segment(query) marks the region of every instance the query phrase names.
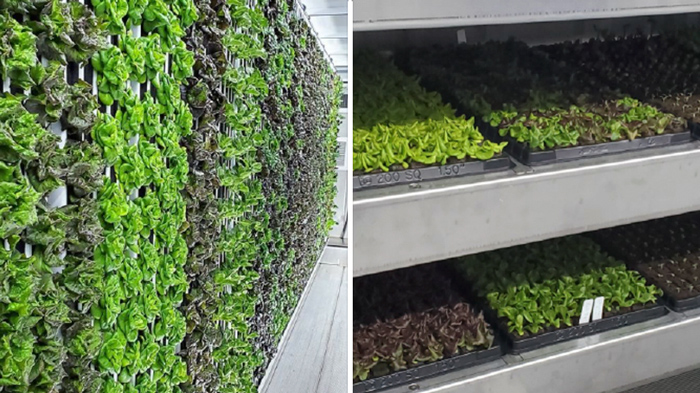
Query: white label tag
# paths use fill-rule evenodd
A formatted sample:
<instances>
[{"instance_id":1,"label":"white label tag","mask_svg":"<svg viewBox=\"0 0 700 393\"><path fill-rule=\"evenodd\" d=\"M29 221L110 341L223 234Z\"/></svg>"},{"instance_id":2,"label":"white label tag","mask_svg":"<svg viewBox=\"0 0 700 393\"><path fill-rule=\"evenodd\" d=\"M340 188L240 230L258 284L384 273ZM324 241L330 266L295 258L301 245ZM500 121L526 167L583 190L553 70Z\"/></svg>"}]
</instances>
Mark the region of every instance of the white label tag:
<instances>
[{"instance_id":1,"label":"white label tag","mask_svg":"<svg viewBox=\"0 0 700 393\"><path fill-rule=\"evenodd\" d=\"M457 42L458 44L462 44L467 42L466 37L466 33L464 29L461 29L457 31Z\"/></svg>"},{"instance_id":2,"label":"white label tag","mask_svg":"<svg viewBox=\"0 0 700 393\"><path fill-rule=\"evenodd\" d=\"M592 299L588 299L584 301L582 308L581 316L579 321L579 325L586 324L590 322L592 310L593 308L593 301Z\"/></svg>"},{"instance_id":3,"label":"white label tag","mask_svg":"<svg viewBox=\"0 0 700 393\"><path fill-rule=\"evenodd\" d=\"M602 319L603 315L604 305L604 297L597 297L594 302L593 312L592 317L592 321L596 321Z\"/></svg>"}]
</instances>

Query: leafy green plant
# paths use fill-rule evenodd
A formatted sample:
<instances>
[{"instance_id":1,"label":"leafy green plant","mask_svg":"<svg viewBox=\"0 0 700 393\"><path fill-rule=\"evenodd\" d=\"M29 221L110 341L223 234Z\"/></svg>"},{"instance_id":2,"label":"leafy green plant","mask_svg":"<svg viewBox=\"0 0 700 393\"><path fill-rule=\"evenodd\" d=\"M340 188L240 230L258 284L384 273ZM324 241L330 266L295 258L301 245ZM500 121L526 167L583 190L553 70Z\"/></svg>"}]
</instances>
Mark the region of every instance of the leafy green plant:
<instances>
[{"instance_id":1,"label":"leafy green plant","mask_svg":"<svg viewBox=\"0 0 700 393\"><path fill-rule=\"evenodd\" d=\"M640 137L647 137L669 132L679 132L686 129L686 123L682 120L629 97L617 100L604 102L598 105L572 106L568 110L556 108L544 111L520 112L514 110L492 112L489 117L491 126L498 127L501 136L507 135L521 143L526 142L531 146L541 150L562 147L602 143L624 139L633 140Z\"/></svg>"},{"instance_id":2,"label":"leafy green plant","mask_svg":"<svg viewBox=\"0 0 700 393\"><path fill-rule=\"evenodd\" d=\"M36 222L37 218L36 206L46 190L38 191L33 188L28 178L22 175L20 165L37 160L46 149L52 149L58 139L36 123L36 116L28 112L22 105L23 97L6 93L0 100L0 190L0 216L3 220L0 224L0 238L5 239L13 235L17 235L28 226Z\"/></svg>"},{"instance_id":3,"label":"leafy green plant","mask_svg":"<svg viewBox=\"0 0 700 393\"><path fill-rule=\"evenodd\" d=\"M173 58L172 67L172 72L173 76L176 80L181 81L193 75L194 58L194 54L188 50L183 42L180 42L180 44L175 46L172 54Z\"/></svg>"},{"instance_id":4,"label":"leafy green plant","mask_svg":"<svg viewBox=\"0 0 700 393\"><path fill-rule=\"evenodd\" d=\"M90 9L81 3L76 1L64 2L57 0L50 0L42 10L38 21L29 21L28 24L37 36L37 49L40 56L50 60L58 60L64 65L68 62L85 62L98 51L106 49L108 42L104 24L99 21Z\"/></svg>"},{"instance_id":5,"label":"leafy green plant","mask_svg":"<svg viewBox=\"0 0 700 393\"><path fill-rule=\"evenodd\" d=\"M628 270L625 265L602 252L597 244L585 237L573 236L460 258L452 265L471 282L478 295L488 301L488 305L506 322L510 332L520 336L531 335L576 324L584 301L601 296L605 297L605 315L624 313L633 306L654 304L661 291L653 285L648 285L638 272Z\"/></svg>"},{"instance_id":6,"label":"leafy green plant","mask_svg":"<svg viewBox=\"0 0 700 393\"><path fill-rule=\"evenodd\" d=\"M48 3L48 0L2 0L0 3L0 7L9 11L12 13L19 13L30 14L34 13L38 11Z\"/></svg>"},{"instance_id":7,"label":"leafy green plant","mask_svg":"<svg viewBox=\"0 0 700 393\"><path fill-rule=\"evenodd\" d=\"M446 164L450 158L461 160L468 158L483 160L487 160L500 153L505 146L505 142L498 144L484 139L474 124L474 119L465 122L463 117L452 119L446 118L442 120L429 120L408 125L378 125L369 130L354 130L353 145L353 162L354 170L369 172L379 169L389 171L391 166L400 164L404 168L409 168L411 163L418 163L426 165Z\"/></svg>"},{"instance_id":8,"label":"leafy green plant","mask_svg":"<svg viewBox=\"0 0 700 393\"><path fill-rule=\"evenodd\" d=\"M110 106L116 101L122 101L126 90L126 82L129 78L129 64L123 53L118 48L113 46L108 49L99 52L98 55L92 58L92 65L94 69L98 74L98 93L100 102L105 105Z\"/></svg>"},{"instance_id":9,"label":"leafy green plant","mask_svg":"<svg viewBox=\"0 0 700 393\"><path fill-rule=\"evenodd\" d=\"M188 27L197 19L196 8L192 0L178 0L170 4L162 0L151 0L143 11L143 27L148 32L157 32L161 38L161 42L164 48L164 52L169 53L173 51L185 34L184 29Z\"/></svg>"},{"instance_id":10,"label":"leafy green plant","mask_svg":"<svg viewBox=\"0 0 700 393\"><path fill-rule=\"evenodd\" d=\"M124 24L123 19L127 16L129 9L129 5L127 0L91 0L95 11L95 15L102 18L106 23L108 32L115 35L125 32L126 28Z\"/></svg>"},{"instance_id":11,"label":"leafy green plant","mask_svg":"<svg viewBox=\"0 0 700 393\"><path fill-rule=\"evenodd\" d=\"M353 167L355 171L370 172L377 170L389 171L393 166L408 168L412 165L445 165L449 159L456 160L474 159L487 160L500 153L506 144L498 144L485 140L474 124L474 118L467 120L463 117L456 117L452 108L442 103L441 97L435 93L428 92L420 86L417 79L407 76L392 64L373 53L363 52L357 56L356 61L362 70L356 77L354 121L353 156Z\"/></svg>"},{"instance_id":12,"label":"leafy green plant","mask_svg":"<svg viewBox=\"0 0 700 393\"><path fill-rule=\"evenodd\" d=\"M3 360L0 373L3 377L1 386L11 389L15 388L22 389L30 386L49 391L57 389L64 374L62 364L67 354L60 341L59 330L63 323L70 321L64 291L53 283L50 269L39 256L28 257L16 251L15 247L21 238L14 236L9 238L10 250L0 249L0 275L2 282L0 293L1 304L0 309L0 332L2 336L0 343L0 356Z\"/></svg>"},{"instance_id":13,"label":"leafy green plant","mask_svg":"<svg viewBox=\"0 0 700 393\"><path fill-rule=\"evenodd\" d=\"M38 67L33 70L32 75L35 85L31 90L31 94L23 104L28 111L39 115L37 121L44 126L60 121L65 128L75 132L84 132L91 128L96 120L96 111L99 105L96 98L92 94L92 86L81 80L71 85L65 79L66 67L56 61L51 61L46 68Z\"/></svg>"},{"instance_id":14,"label":"leafy green plant","mask_svg":"<svg viewBox=\"0 0 700 393\"><path fill-rule=\"evenodd\" d=\"M16 21L12 16L5 12L0 12L0 31L2 31L0 38L0 77L4 78L9 78L13 86L19 87L23 89L29 89L33 84L31 73L32 69L37 65L36 37L29 27L23 25Z\"/></svg>"},{"instance_id":15,"label":"leafy green plant","mask_svg":"<svg viewBox=\"0 0 700 393\"><path fill-rule=\"evenodd\" d=\"M129 79L142 83L146 82L147 78L146 71L146 60L147 56L146 51L146 39L138 38L133 37L131 34L123 34L120 38L119 43L120 49L123 54L125 54L125 61L128 71Z\"/></svg>"}]
</instances>

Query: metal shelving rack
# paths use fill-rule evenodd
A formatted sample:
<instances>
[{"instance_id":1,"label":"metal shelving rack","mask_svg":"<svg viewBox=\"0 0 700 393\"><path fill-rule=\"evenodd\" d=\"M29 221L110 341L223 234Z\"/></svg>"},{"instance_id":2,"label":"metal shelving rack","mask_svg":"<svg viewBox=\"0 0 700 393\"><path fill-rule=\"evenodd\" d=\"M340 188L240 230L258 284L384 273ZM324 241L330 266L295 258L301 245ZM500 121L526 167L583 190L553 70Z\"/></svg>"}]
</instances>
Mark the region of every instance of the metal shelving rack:
<instances>
[{"instance_id":1,"label":"metal shelving rack","mask_svg":"<svg viewBox=\"0 0 700 393\"><path fill-rule=\"evenodd\" d=\"M589 19L675 14L700 12L700 1L694 0L596 0L581 2L574 1L548 0L516 1L504 0L355 0L353 21L354 31L367 31L430 28L459 27L463 26L565 21Z\"/></svg>"},{"instance_id":2,"label":"metal shelving rack","mask_svg":"<svg viewBox=\"0 0 700 393\"><path fill-rule=\"evenodd\" d=\"M520 244L700 210L700 140L689 144L529 168L518 163L511 171L475 176L446 178L434 181L354 192L354 277L362 276ZM520 356L509 355L498 361L467 370L454 370L442 376L386 391L392 393L420 391L426 393L519 393L534 392L605 393L700 367L700 310L693 313L671 313L664 318L560 344ZM596 0L587 2L536 0L528 2L499 0L354 0L354 42L374 47L394 43L399 47L415 40L424 45L429 35L434 40L454 39L457 28L473 28L476 36L486 31L498 36L518 29L532 33L534 22L562 22L559 30L578 35L582 27L598 23L587 20L601 18L602 23L621 26L629 20L644 20L649 16L670 15L664 18L696 18L689 13L700 13L700 0Z\"/></svg>"}]
</instances>

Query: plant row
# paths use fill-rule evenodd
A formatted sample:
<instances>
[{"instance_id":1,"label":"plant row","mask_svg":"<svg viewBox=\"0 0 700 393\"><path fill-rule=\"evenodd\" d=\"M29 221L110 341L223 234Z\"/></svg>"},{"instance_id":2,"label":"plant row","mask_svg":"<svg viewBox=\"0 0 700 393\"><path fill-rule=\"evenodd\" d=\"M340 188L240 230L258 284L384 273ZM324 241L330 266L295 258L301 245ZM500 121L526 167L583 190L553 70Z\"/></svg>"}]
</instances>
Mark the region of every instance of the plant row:
<instances>
[{"instance_id":1,"label":"plant row","mask_svg":"<svg viewBox=\"0 0 700 393\"><path fill-rule=\"evenodd\" d=\"M372 52L364 52L355 57L358 72L355 76L355 98L353 142L353 169L360 172L385 171L444 164L471 159L487 160L500 153L505 144L498 144L485 140L474 123L474 119L466 120L463 116L457 117L451 107L443 103L439 94L423 89L416 78L406 75L389 61Z\"/></svg>"},{"instance_id":2,"label":"plant row","mask_svg":"<svg viewBox=\"0 0 700 393\"><path fill-rule=\"evenodd\" d=\"M189 286L184 267L189 250L182 232L186 225L186 204L182 194L187 184L189 169L187 154L180 141L192 131L193 117L180 93L183 82L192 75L193 54L185 49L183 29L192 24L197 16L190 1L167 4L156 1L137 3L94 1L95 14L106 27L110 44L91 57L90 66L95 75L97 95L102 108L91 133L92 141L102 149L102 157L109 167L104 186L97 193L99 216L105 239L95 250L95 263L103 269L104 278L101 299L89 308L95 325L102 333L102 343L95 359L83 365L88 370L95 369L104 392L180 391L182 385L190 380L186 363L178 352L186 334L187 321L180 308ZM141 37L132 28L141 28Z\"/></svg>"},{"instance_id":3,"label":"plant row","mask_svg":"<svg viewBox=\"0 0 700 393\"><path fill-rule=\"evenodd\" d=\"M579 42L568 42L543 48L554 59L577 65L581 70L602 80L633 97L646 100L668 112L694 122L700 121L700 102L698 98L700 86L697 71L700 67L700 51L697 34L690 29L685 28L652 36L632 35L618 39L602 38L583 43Z\"/></svg>"},{"instance_id":4,"label":"plant row","mask_svg":"<svg viewBox=\"0 0 700 393\"><path fill-rule=\"evenodd\" d=\"M339 84L305 23L293 12L294 2L261 2L251 7L245 2L92 0L92 9L77 1L12 1L0 14L0 74L13 91L0 97L0 219L0 271L3 283L0 293L0 391L133 392L252 392L256 390L332 225ZM55 205L65 195L66 206Z\"/></svg>"},{"instance_id":5,"label":"plant row","mask_svg":"<svg viewBox=\"0 0 700 393\"><path fill-rule=\"evenodd\" d=\"M340 84L304 22L294 11L294 3L287 1L260 2L252 6L245 2L231 0L215 4L203 1L196 4L202 17L188 32L187 46L195 53L195 74L185 88L188 103L195 117L196 127L186 143L192 170L188 189L188 243L192 252L186 268L192 285L185 305L190 328L186 341L188 367L193 375L192 391L255 392L259 384L323 246L332 222Z\"/></svg>"},{"instance_id":6,"label":"plant row","mask_svg":"<svg viewBox=\"0 0 700 393\"><path fill-rule=\"evenodd\" d=\"M687 130L685 120L660 111L649 102L640 102L632 99L602 78L577 68L578 62L550 55L551 47L530 48L522 42L510 41L415 50L408 53L407 67L421 77L423 84L446 94L454 104L466 113L483 119L498 129L501 136L509 136L515 140L540 150L564 147L595 144L621 140L629 140L666 133L675 133Z\"/></svg>"},{"instance_id":7,"label":"plant row","mask_svg":"<svg viewBox=\"0 0 700 393\"><path fill-rule=\"evenodd\" d=\"M494 333L481 314L466 302L451 286L450 280L433 266L422 266L415 268L394 271L357 279L354 284L353 335L353 379L357 382L449 358L460 354L487 349L493 344Z\"/></svg>"},{"instance_id":8,"label":"plant row","mask_svg":"<svg viewBox=\"0 0 700 393\"><path fill-rule=\"evenodd\" d=\"M700 86L697 71L700 67L700 59L698 55L697 36L691 29L682 30L650 36L637 34L616 38L607 37L592 39L586 42L567 42L538 48L552 59L574 67L580 73L589 75L624 93L639 99L649 100L666 96L674 96L680 94L696 94Z\"/></svg>"},{"instance_id":9,"label":"plant row","mask_svg":"<svg viewBox=\"0 0 700 393\"><path fill-rule=\"evenodd\" d=\"M253 289L257 297L256 318L251 320L255 346L263 355L263 363L255 370L255 383L259 384L265 369L276 352L281 338L301 294L321 253L330 230L334 224L333 217L336 176L337 137L342 84L325 58L310 28L298 14L294 2L284 0L268 2L263 9L272 32L264 35L263 45L266 52L266 61L259 63L262 77L267 82L268 90L262 105L262 143L257 152L262 168L257 176L260 193L255 196L260 201L253 220L264 224L259 236L262 247L258 248L254 266L260 277Z\"/></svg>"},{"instance_id":10,"label":"plant row","mask_svg":"<svg viewBox=\"0 0 700 393\"><path fill-rule=\"evenodd\" d=\"M628 269L625 264L605 254L596 243L585 237L573 236L494 251L461 258L452 265L471 285L473 289L497 315L507 327L507 331L518 337L527 337L562 328L577 325L581 315L583 302L588 299L605 297L603 318L654 305L662 292L656 287L647 283L639 273Z\"/></svg>"},{"instance_id":11,"label":"plant row","mask_svg":"<svg viewBox=\"0 0 700 393\"><path fill-rule=\"evenodd\" d=\"M667 133L678 133L688 129L685 121L670 114L662 112L653 106L641 103L633 98L628 98L606 101L596 104L588 104L581 106L525 111L508 110L492 112L488 118L491 126L496 127L501 136L507 136L521 143L526 143L532 148L542 150L581 145L590 145L628 139L632 140Z\"/></svg>"},{"instance_id":12,"label":"plant row","mask_svg":"<svg viewBox=\"0 0 700 393\"><path fill-rule=\"evenodd\" d=\"M663 290L666 296L675 300L685 300L700 296L700 242L697 238L697 233L699 226L697 214L690 214L645 222L603 230L593 234L593 238L604 246L607 250L625 260L628 264L641 272L649 281Z\"/></svg>"},{"instance_id":13,"label":"plant row","mask_svg":"<svg viewBox=\"0 0 700 393\"><path fill-rule=\"evenodd\" d=\"M104 239L98 216L99 206L93 194L103 186L104 165L99 147L82 141L80 137L64 141L48 129L57 122L71 135L85 137L95 122L94 111L98 105L89 85L82 83L68 84L65 79L66 59L81 60L78 55L52 56L52 50L57 48L68 52L80 44L88 57L107 41L90 39L102 33L94 15L83 5L43 2L41 9L33 8L30 23L19 22L12 14L28 4L14 3L0 11L0 77L9 88L0 95L0 241L0 338L0 390L9 392L32 391L73 391L81 372L86 385L97 379L94 369L83 371L81 362L95 358L102 345L102 333L91 325L90 306L101 299L99 289L103 284L103 270L94 260L94 245ZM72 204L65 206L55 206L52 201L69 192ZM84 24L76 23L71 16L84 20ZM41 64L39 56L47 61Z\"/></svg>"}]
</instances>

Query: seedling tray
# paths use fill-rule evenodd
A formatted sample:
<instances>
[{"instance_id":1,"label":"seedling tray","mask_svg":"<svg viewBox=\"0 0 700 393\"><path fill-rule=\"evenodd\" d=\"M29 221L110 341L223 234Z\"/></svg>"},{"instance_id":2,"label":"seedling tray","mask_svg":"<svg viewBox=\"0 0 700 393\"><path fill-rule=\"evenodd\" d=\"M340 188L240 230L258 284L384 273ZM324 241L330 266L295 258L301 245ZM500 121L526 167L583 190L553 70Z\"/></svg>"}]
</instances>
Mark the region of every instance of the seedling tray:
<instances>
[{"instance_id":1,"label":"seedling tray","mask_svg":"<svg viewBox=\"0 0 700 393\"><path fill-rule=\"evenodd\" d=\"M644 268L652 263L658 263L662 262L666 259L676 259L673 256L655 261L642 261L636 260L604 235L596 233L590 236L600 245L602 249L615 258L625 262L628 268L637 271L650 283L664 290L663 299L668 307L677 312L682 312L700 307L700 295L686 298L680 298L667 289L663 288L664 286Z\"/></svg>"},{"instance_id":2,"label":"seedling tray","mask_svg":"<svg viewBox=\"0 0 700 393\"><path fill-rule=\"evenodd\" d=\"M483 310L485 318L491 326L499 330L505 351L516 355L548 346L575 339L596 334L634 324L643 322L661 317L669 313L660 298L655 304L621 314L605 317L599 320L582 325L576 325L569 327L556 328L532 335L521 337L509 332L506 318L500 318L495 310L491 308L486 300L477 296L465 278L448 268L445 273L452 277L455 284L462 291L463 295L479 308Z\"/></svg>"},{"instance_id":3,"label":"seedling tray","mask_svg":"<svg viewBox=\"0 0 700 393\"><path fill-rule=\"evenodd\" d=\"M397 386L410 384L420 380L450 372L451 371L464 369L482 364L499 359L502 354L502 349L495 338L492 348L484 350L476 351L458 355L438 361L417 366L409 369L396 372L383 376L356 383L353 386L353 393L366 393L382 391Z\"/></svg>"},{"instance_id":4,"label":"seedling tray","mask_svg":"<svg viewBox=\"0 0 700 393\"><path fill-rule=\"evenodd\" d=\"M557 148L542 151L531 149L527 143L520 143L509 137L501 137L496 129L492 129L488 134L490 139L497 141L501 140L509 142L504 151L523 164L532 166L571 161L607 155L647 149L651 148L662 147L687 143L693 140L693 134L690 130L678 133L660 135L632 140L623 140L592 145Z\"/></svg>"},{"instance_id":5,"label":"seedling tray","mask_svg":"<svg viewBox=\"0 0 700 393\"><path fill-rule=\"evenodd\" d=\"M691 121L688 121L688 125L692 136L697 139L700 139L700 123L695 122Z\"/></svg>"},{"instance_id":6,"label":"seedling tray","mask_svg":"<svg viewBox=\"0 0 700 393\"><path fill-rule=\"evenodd\" d=\"M518 337L508 332L507 326L502 319L499 319L498 326L503 331L510 347L510 352L514 354L519 354L562 342L596 334L626 326L635 324L658 318L667 314L668 310L664 307L663 302L660 300L655 304L642 309L608 317L586 324L562 328L534 335L530 337ZM492 310L489 310L490 313L496 313Z\"/></svg>"},{"instance_id":7,"label":"seedling tray","mask_svg":"<svg viewBox=\"0 0 700 393\"><path fill-rule=\"evenodd\" d=\"M485 161L475 161L458 162L440 166L430 166L394 171L363 174L357 175L353 177L353 190L359 190L405 184L409 184L432 180L481 174L502 171L510 169L513 165L509 158L504 154Z\"/></svg>"}]
</instances>

